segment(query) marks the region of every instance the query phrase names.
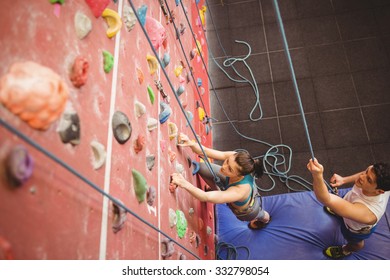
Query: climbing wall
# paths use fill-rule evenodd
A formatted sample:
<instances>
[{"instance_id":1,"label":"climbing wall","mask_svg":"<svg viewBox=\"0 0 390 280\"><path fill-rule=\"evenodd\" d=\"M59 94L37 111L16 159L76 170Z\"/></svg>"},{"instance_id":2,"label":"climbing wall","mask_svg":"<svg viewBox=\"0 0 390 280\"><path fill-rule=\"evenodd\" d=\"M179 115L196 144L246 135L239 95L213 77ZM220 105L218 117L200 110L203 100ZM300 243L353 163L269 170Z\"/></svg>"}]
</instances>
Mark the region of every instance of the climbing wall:
<instances>
[{"instance_id":1,"label":"climbing wall","mask_svg":"<svg viewBox=\"0 0 390 280\"><path fill-rule=\"evenodd\" d=\"M202 119L209 110L208 84L204 69L207 64L207 50L198 11L204 1L132 1L134 11L128 1L90 0L67 0L53 4L48 1L3 0L0 20L1 39L0 94L0 120L7 125L0 125L0 259L214 259L214 214L212 205L194 200L185 190L170 188L170 173L179 172L193 184L204 189L204 183L192 172L199 159L188 148L178 147L176 136L180 131L195 138L187 122L188 118L202 144L211 146L211 127ZM164 66L160 66L147 38L149 38ZM40 146L34 147L23 140L23 136ZM143 26L137 21L134 12L138 14Z\"/></svg>"}]
</instances>

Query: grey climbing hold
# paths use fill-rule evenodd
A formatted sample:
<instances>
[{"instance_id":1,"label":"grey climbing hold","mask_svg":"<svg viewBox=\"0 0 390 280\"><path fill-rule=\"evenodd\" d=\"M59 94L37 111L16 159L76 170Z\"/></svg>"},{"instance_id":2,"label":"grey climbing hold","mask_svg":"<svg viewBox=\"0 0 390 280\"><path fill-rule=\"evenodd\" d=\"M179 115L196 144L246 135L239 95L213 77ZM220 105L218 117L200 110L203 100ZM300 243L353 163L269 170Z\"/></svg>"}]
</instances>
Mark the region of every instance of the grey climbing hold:
<instances>
[{"instance_id":1,"label":"grey climbing hold","mask_svg":"<svg viewBox=\"0 0 390 280\"><path fill-rule=\"evenodd\" d=\"M57 130L63 143L70 143L74 145L76 145L80 143L80 122L79 117L77 113L73 111L65 111L62 116L59 123Z\"/></svg>"},{"instance_id":2,"label":"grey climbing hold","mask_svg":"<svg viewBox=\"0 0 390 280\"><path fill-rule=\"evenodd\" d=\"M132 131L132 127L130 122L128 118L123 112L117 111L116 111L113 116L112 121L112 125L113 133L115 138L120 144L124 144L130 138Z\"/></svg>"},{"instance_id":3,"label":"grey climbing hold","mask_svg":"<svg viewBox=\"0 0 390 280\"><path fill-rule=\"evenodd\" d=\"M150 155L146 157L146 160L147 168L151 171L154 166L155 162L155 157L154 155Z\"/></svg>"},{"instance_id":4,"label":"grey climbing hold","mask_svg":"<svg viewBox=\"0 0 390 280\"><path fill-rule=\"evenodd\" d=\"M147 191L147 204L151 206L153 205L156 197L156 191L155 187L151 186L150 186Z\"/></svg>"},{"instance_id":5,"label":"grey climbing hold","mask_svg":"<svg viewBox=\"0 0 390 280\"><path fill-rule=\"evenodd\" d=\"M117 204L113 203L113 220L112 229L114 233L116 233L122 229L126 220L127 219L126 212L123 208L118 206ZM118 200L120 202L123 204L122 202Z\"/></svg>"},{"instance_id":6,"label":"grey climbing hold","mask_svg":"<svg viewBox=\"0 0 390 280\"><path fill-rule=\"evenodd\" d=\"M174 249L174 244L171 240L167 238L163 238L161 242L161 255L164 259L165 258L172 256L175 250Z\"/></svg>"},{"instance_id":7,"label":"grey climbing hold","mask_svg":"<svg viewBox=\"0 0 390 280\"><path fill-rule=\"evenodd\" d=\"M90 19L86 15L79 11L77 11L74 18L74 23L77 37L80 39L82 39L86 37L90 32L92 29L92 23Z\"/></svg>"}]
</instances>

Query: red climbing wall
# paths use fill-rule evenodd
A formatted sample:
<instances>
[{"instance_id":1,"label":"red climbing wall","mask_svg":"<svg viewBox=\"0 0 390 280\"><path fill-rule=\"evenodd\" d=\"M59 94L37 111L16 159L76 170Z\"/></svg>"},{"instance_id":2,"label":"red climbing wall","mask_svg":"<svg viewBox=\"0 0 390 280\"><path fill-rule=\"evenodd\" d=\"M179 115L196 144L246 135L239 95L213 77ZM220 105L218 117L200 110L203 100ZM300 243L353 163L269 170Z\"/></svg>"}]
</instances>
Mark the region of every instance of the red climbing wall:
<instances>
[{"instance_id":1,"label":"red climbing wall","mask_svg":"<svg viewBox=\"0 0 390 280\"><path fill-rule=\"evenodd\" d=\"M120 201L129 209L143 219L168 235L201 259L214 259L214 218L212 205L198 202L182 189L176 189L174 193L169 192L169 175L176 171L176 164L184 165L184 176L192 183L203 187L187 163L187 157L199 161L188 148L177 148L175 138L170 140L168 134L168 122L176 123L179 131L191 135L184 116L169 84L160 68L155 74L150 75L146 54L154 55L139 23L129 32L123 23L119 33L111 38L106 37L107 23L102 17L95 17L85 0L65 1L64 5L53 5L46 1L4 0L0 14L0 29L2 33L0 77L4 76L14 62L33 61L51 69L61 77L70 91L66 108L72 108L79 115L81 135L79 144L74 145L62 143L57 131L59 120L55 121L47 130L35 130L0 104L0 118L56 156L94 184ZM0 259L11 255L16 259L162 259L160 243L164 236L128 213L123 228L115 234L112 230L114 216L112 203L87 184L4 128L0 125L0 238L10 245L11 250L4 247L5 242L0 242ZM157 1L131 1L138 10L143 4L147 6L147 16L161 22L166 31L167 44L158 49L159 58L165 53L170 54L170 63L165 69L174 88L182 84L186 89L179 99L194 116L192 123L203 144L211 146L211 133L207 134L205 126L199 119L196 105L200 99L197 93L196 81L182 82L189 70L184 55L188 56L195 44L181 5L176 6L174 0L167 1L170 9L174 11L177 28L182 22L186 28L180 37L186 54L183 53L172 22L168 24ZM26 146L34 161L33 175L21 186L16 187L11 184L6 173L6 159L11 149L18 144ZM111 117L116 110L126 114L132 126L132 135L126 143L121 144L112 136ZM138 201L135 194L132 169L137 170L156 191L156 199L152 206ZM148 118L159 119L161 95L154 84L155 80L161 81L165 92L169 96L172 113L167 121L150 132L147 127ZM80 88L73 86L69 76L74 60L78 56L84 57L89 63L86 84ZM203 56L207 64L207 50L202 29L197 22L198 13L194 1L183 1L194 31L202 47ZM205 111L209 113L208 86L202 62L198 56L191 60L195 79L201 78L202 86L197 88L201 91ZM83 40L76 37L74 19L76 12L83 12L92 22L92 30ZM169 225L169 209L183 211L189 227L183 237L179 237L175 227ZM107 155L104 165L96 170L93 166L94 156L90 144L94 140L104 145ZM114 67L108 74L103 69L103 49L114 55ZM107 0L108 7L122 15L124 6L129 6L127 1L118 0L116 4ZM178 259L182 253L189 259L196 258L175 244L175 253L166 259ZM145 146L138 154L133 147L138 136L145 137ZM137 118L135 110L135 101L145 104L146 113ZM155 164L151 171L147 168L146 157L150 155L155 155ZM174 71L183 61L185 67L181 76L177 77ZM151 103L147 90L148 85L154 90L155 102ZM189 238L195 234L199 235L199 246ZM137 69L142 70L144 77L141 84L138 78ZM169 156L173 152L177 156L172 162ZM212 233L207 235L207 225L212 229ZM189 214L189 208L194 208L194 215Z\"/></svg>"}]
</instances>

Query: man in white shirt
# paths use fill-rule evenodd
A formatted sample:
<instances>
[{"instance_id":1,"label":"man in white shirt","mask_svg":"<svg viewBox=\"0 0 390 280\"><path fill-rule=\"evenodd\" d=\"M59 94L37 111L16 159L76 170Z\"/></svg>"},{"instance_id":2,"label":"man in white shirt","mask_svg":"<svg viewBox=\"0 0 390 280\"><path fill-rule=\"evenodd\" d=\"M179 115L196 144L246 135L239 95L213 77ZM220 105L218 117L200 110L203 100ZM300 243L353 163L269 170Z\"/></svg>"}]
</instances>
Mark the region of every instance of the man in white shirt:
<instances>
[{"instance_id":1,"label":"man in white shirt","mask_svg":"<svg viewBox=\"0 0 390 280\"><path fill-rule=\"evenodd\" d=\"M324 167L315 159L311 159L307 166L308 170L312 173L314 191L317 198L325 207L329 213L338 215L343 218L343 222L341 226L341 230L348 244L340 246L330 246L323 251L326 256L333 259L341 259L363 248L365 240L375 231L376 225L384 213L389 199L390 191L390 170L387 164L380 163L371 165L364 171L350 176L343 177L335 173L331 179L331 187L338 187L347 183L354 183L353 188L342 198L329 192L324 182L323 175Z\"/></svg>"}]
</instances>

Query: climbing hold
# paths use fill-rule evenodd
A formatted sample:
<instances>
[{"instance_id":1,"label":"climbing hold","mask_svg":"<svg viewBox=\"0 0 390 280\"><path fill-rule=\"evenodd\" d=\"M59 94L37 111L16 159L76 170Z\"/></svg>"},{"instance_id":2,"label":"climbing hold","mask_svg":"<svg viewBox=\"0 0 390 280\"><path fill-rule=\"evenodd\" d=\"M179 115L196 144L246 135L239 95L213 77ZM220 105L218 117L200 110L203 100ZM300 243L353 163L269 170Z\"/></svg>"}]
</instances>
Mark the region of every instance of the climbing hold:
<instances>
[{"instance_id":1,"label":"climbing hold","mask_svg":"<svg viewBox=\"0 0 390 280\"><path fill-rule=\"evenodd\" d=\"M65 0L49 0L51 4L53 4L57 3L62 5L62 3L63 5Z\"/></svg>"},{"instance_id":2,"label":"climbing hold","mask_svg":"<svg viewBox=\"0 0 390 280\"><path fill-rule=\"evenodd\" d=\"M184 166L181 164L177 162L176 161L175 168L177 173L183 173L184 171Z\"/></svg>"},{"instance_id":3,"label":"climbing hold","mask_svg":"<svg viewBox=\"0 0 390 280\"><path fill-rule=\"evenodd\" d=\"M139 84L142 84L144 80L144 75L141 69L137 68L136 68L138 80Z\"/></svg>"},{"instance_id":4,"label":"climbing hold","mask_svg":"<svg viewBox=\"0 0 390 280\"><path fill-rule=\"evenodd\" d=\"M111 0L85 0L88 5L92 11L93 15L97 18L102 15L103 12L108 5L110 1Z\"/></svg>"},{"instance_id":5,"label":"climbing hold","mask_svg":"<svg viewBox=\"0 0 390 280\"><path fill-rule=\"evenodd\" d=\"M151 131L157 128L158 124L158 123L157 119L152 118L148 118L147 125L148 130Z\"/></svg>"},{"instance_id":6,"label":"climbing hold","mask_svg":"<svg viewBox=\"0 0 390 280\"><path fill-rule=\"evenodd\" d=\"M114 63L114 58L111 53L105 50L103 50L104 67L104 71L107 73L109 73L113 67Z\"/></svg>"},{"instance_id":7,"label":"climbing hold","mask_svg":"<svg viewBox=\"0 0 390 280\"><path fill-rule=\"evenodd\" d=\"M80 40L84 38L89 34L92 29L92 23L88 16L79 11L77 11L74 18L74 22L76 34L77 36Z\"/></svg>"},{"instance_id":8,"label":"climbing hold","mask_svg":"<svg viewBox=\"0 0 390 280\"><path fill-rule=\"evenodd\" d=\"M181 35L184 35L184 33L186 29L186 28L183 23L180 23L180 30L179 31Z\"/></svg>"},{"instance_id":9,"label":"climbing hold","mask_svg":"<svg viewBox=\"0 0 390 280\"><path fill-rule=\"evenodd\" d=\"M206 114L205 113L204 109L202 107L198 107L198 112L199 120L202 121L204 120Z\"/></svg>"},{"instance_id":10,"label":"climbing hold","mask_svg":"<svg viewBox=\"0 0 390 280\"><path fill-rule=\"evenodd\" d=\"M33 62L30 61L26 62L14 63L10 68L9 72L0 79L0 101L6 108L26 122L32 127L36 129L46 130L62 113L64 109L69 95L67 86L60 76L48 68Z\"/></svg>"},{"instance_id":11,"label":"climbing hold","mask_svg":"<svg viewBox=\"0 0 390 280\"><path fill-rule=\"evenodd\" d=\"M212 230L210 226L208 226L207 225L206 230L207 235L211 235L212 234Z\"/></svg>"},{"instance_id":12,"label":"climbing hold","mask_svg":"<svg viewBox=\"0 0 390 280\"><path fill-rule=\"evenodd\" d=\"M145 142L145 137L141 135L139 135L135 141L134 145L134 149L137 154L141 151L142 151L142 150L144 146L146 141Z\"/></svg>"},{"instance_id":13,"label":"climbing hold","mask_svg":"<svg viewBox=\"0 0 390 280\"><path fill-rule=\"evenodd\" d=\"M142 5L137 11L139 19L141 25L143 26L145 25L146 17L147 7L146 5Z\"/></svg>"},{"instance_id":14,"label":"climbing hold","mask_svg":"<svg viewBox=\"0 0 390 280\"><path fill-rule=\"evenodd\" d=\"M10 151L6 159L5 164L5 168L9 179L14 186L19 186L26 182L31 176L33 171L33 160L27 149L21 145L17 145Z\"/></svg>"},{"instance_id":15,"label":"climbing hold","mask_svg":"<svg viewBox=\"0 0 390 280\"><path fill-rule=\"evenodd\" d=\"M151 171L154 166L155 162L155 156L153 155L149 155L147 156L146 157L146 162L147 168Z\"/></svg>"},{"instance_id":16,"label":"climbing hold","mask_svg":"<svg viewBox=\"0 0 390 280\"><path fill-rule=\"evenodd\" d=\"M134 169L132 169L133 180L135 193L138 201L140 203L144 201L145 199L146 193L148 188L146 180L142 174L136 170Z\"/></svg>"},{"instance_id":17,"label":"climbing hold","mask_svg":"<svg viewBox=\"0 0 390 280\"><path fill-rule=\"evenodd\" d=\"M123 17L126 28L126 29L129 33L134 27L137 20L135 14L133 10L129 5L125 5L123 11Z\"/></svg>"},{"instance_id":18,"label":"climbing hold","mask_svg":"<svg viewBox=\"0 0 390 280\"><path fill-rule=\"evenodd\" d=\"M197 80L197 86L200 87L202 86L202 80L203 79L199 78Z\"/></svg>"},{"instance_id":19,"label":"climbing hold","mask_svg":"<svg viewBox=\"0 0 390 280\"><path fill-rule=\"evenodd\" d=\"M183 68L183 67L184 66L181 65L177 66L174 70L174 72L177 78L182 72Z\"/></svg>"},{"instance_id":20,"label":"climbing hold","mask_svg":"<svg viewBox=\"0 0 390 280\"><path fill-rule=\"evenodd\" d=\"M11 243L6 239L2 236L0 236L0 256L1 260L14 260L14 256Z\"/></svg>"},{"instance_id":21,"label":"climbing hold","mask_svg":"<svg viewBox=\"0 0 390 280\"><path fill-rule=\"evenodd\" d=\"M106 155L105 146L100 143L94 140L90 143L92 149L93 155L92 160L93 160L92 164L94 169L96 170L103 166L104 162L105 164Z\"/></svg>"},{"instance_id":22,"label":"climbing hold","mask_svg":"<svg viewBox=\"0 0 390 280\"><path fill-rule=\"evenodd\" d=\"M156 57L151 55L147 54L146 58L148 63L149 71L149 72L152 76L158 69L158 62Z\"/></svg>"},{"instance_id":23,"label":"climbing hold","mask_svg":"<svg viewBox=\"0 0 390 280\"><path fill-rule=\"evenodd\" d=\"M160 124L161 124L165 123L168 119L172 112L171 108L170 107L167 103L163 102L160 102L160 109L161 111L159 115Z\"/></svg>"},{"instance_id":24,"label":"climbing hold","mask_svg":"<svg viewBox=\"0 0 390 280\"><path fill-rule=\"evenodd\" d=\"M125 209L124 209L115 203L113 201L112 208L113 214L113 218L112 229L114 233L116 233L122 229L127 218ZM119 199L118 201L123 204Z\"/></svg>"},{"instance_id":25,"label":"climbing hold","mask_svg":"<svg viewBox=\"0 0 390 280\"><path fill-rule=\"evenodd\" d=\"M185 256L183 253L180 253L179 256L179 260L187 260L186 254Z\"/></svg>"},{"instance_id":26,"label":"climbing hold","mask_svg":"<svg viewBox=\"0 0 390 280\"><path fill-rule=\"evenodd\" d=\"M153 103L154 105L155 95L153 89L149 86L148 85L147 89L149 97L149 99L152 105Z\"/></svg>"},{"instance_id":27,"label":"climbing hold","mask_svg":"<svg viewBox=\"0 0 390 280\"><path fill-rule=\"evenodd\" d=\"M151 186L150 186L147 191L147 203L149 206L153 206L154 202L156 198L156 191L155 187Z\"/></svg>"},{"instance_id":28,"label":"climbing hold","mask_svg":"<svg viewBox=\"0 0 390 280\"><path fill-rule=\"evenodd\" d=\"M121 144L123 144L128 141L128 140L131 136L132 131L132 127L130 122L128 118L123 112L117 111L113 114L112 121L112 126L113 134L116 140Z\"/></svg>"},{"instance_id":29,"label":"climbing hold","mask_svg":"<svg viewBox=\"0 0 390 280\"><path fill-rule=\"evenodd\" d=\"M198 219L198 223L199 231L203 230L204 226L204 224L203 220L199 217Z\"/></svg>"},{"instance_id":30,"label":"climbing hold","mask_svg":"<svg viewBox=\"0 0 390 280\"><path fill-rule=\"evenodd\" d=\"M192 121L194 116L193 115L191 111L186 111L186 113L189 123L186 124L186 127L188 127L190 122Z\"/></svg>"},{"instance_id":31,"label":"climbing hold","mask_svg":"<svg viewBox=\"0 0 390 280\"><path fill-rule=\"evenodd\" d=\"M74 111L69 110L64 112L60 120L57 130L63 143L70 143L74 145L76 145L80 143L80 122L78 114Z\"/></svg>"},{"instance_id":32,"label":"climbing hold","mask_svg":"<svg viewBox=\"0 0 390 280\"><path fill-rule=\"evenodd\" d=\"M169 208L169 224L172 229L175 225L176 225L177 221L176 211L171 208Z\"/></svg>"},{"instance_id":33,"label":"climbing hold","mask_svg":"<svg viewBox=\"0 0 390 280\"><path fill-rule=\"evenodd\" d=\"M197 54L200 55L202 52L202 47L201 43L197 40L196 41L196 45L197 47L195 49Z\"/></svg>"},{"instance_id":34,"label":"climbing hold","mask_svg":"<svg viewBox=\"0 0 390 280\"><path fill-rule=\"evenodd\" d=\"M176 137L178 133L178 129L175 123L171 122L168 122L168 131L169 139L172 140Z\"/></svg>"},{"instance_id":35,"label":"climbing hold","mask_svg":"<svg viewBox=\"0 0 390 280\"><path fill-rule=\"evenodd\" d=\"M167 94L166 94L160 81L155 80L155 82L154 80L156 86L162 97L166 103L169 103L169 98Z\"/></svg>"},{"instance_id":36,"label":"climbing hold","mask_svg":"<svg viewBox=\"0 0 390 280\"><path fill-rule=\"evenodd\" d=\"M195 242L196 240L196 233L193 231L192 230L189 236L189 240L191 244Z\"/></svg>"},{"instance_id":37,"label":"climbing hold","mask_svg":"<svg viewBox=\"0 0 390 280\"><path fill-rule=\"evenodd\" d=\"M196 48L190 51L190 58L191 60L196 56L197 52Z\"/></svg>"},{"instance_id":38,"label":"climbing hold","mask_svg":"<svg viewBox=\"0 0 390 280\"><path fill-rule=\"evenodd\" d=\"M106 21L108 25L108 30L107 28L106 34L108 38L111 38L116 35L119 31L122 25L122 22L120 17L117 12L111 9L107 8L103 11L102 16Z\"/></svg>"},{"instance_id":39,"label":"climbing hold","mask_svg":"<svg viewBox=\"0 0 390 280\"><path fill-rule=\"evenodd\" d=\"M175 0L176 7L177 6L180 4L181 0Z\"/></svg>"},{"instance_id":40,"label":"climbing hold","mask_svg":"<svg viewBox=\"0 0 390 280\"><path fill-rule=\"evenodd\" d=\"M178 186L176 184L170 183L169 187L169 191L172 193L174 193L176 189Z\"/></svg>"},{"instance_id":41,"label":"climbing hold","mask_svg":"<svg viewBox=\"0 0 390 280\"><path fill-rule=\"evenodd\" d=\"M156 51L163 45L163 43L167 38L166 31L164 27L162 26L160 22L151 17L146 16L146 21L145 28L148 34L150 40L153 46Z\"/></svg>"},{"instance_id":42,"label":"climbing hold","mask_svg":"<svg viewBox=\"0 0 390 280\"><path fill-rule=\"evenodd\" d=\"M202 6L200 10L199 9L200 18L202 25L205 26L205 12L207 11L207 7L206 6Z\"/></svg>"},{"instance_id":43,"label":"climbing hold","mask_svg":"<svg viewBox=\"0 0 390 280\"><path fill-rule=\"evenodd\" d=\"M198 248L201 242L201 239L199 235L197 234L196 233L195 243L195 247Z\"/></svg>"},{"instance_id":44,"label":"climbing hold","mask_svg":"<svg viewBox=\"0 0 390 280\"><path fill-rule=\"evenodd\" d=\"M146 109L145 105L138 101L135 101L135 109L136 117L138 118L142 116L142 115L146 113Z\"/></svg>"},{"instance_id":45,"label":"climbing hold","mask_svg":"<svg viewBox=\"0 0 390 280\"><path fill-rule=\"evenodd\" d=\"M165 258L172 256L174 252L174 244L171 240L167 238L163 238L161 242L161 255L164 259Z\"/></svg>"},{"instance_id":46,"label":"climbing hold","mask_svg":"<svg viewBox=\"0 0 390 280\"><path fill-rule=\"evenodd\" d=\"M184 214L181 210L176 210L177 221L176 225L177 233L179 237L179 238L183 238L187 229L187 221Z\"/></svg>"},{"instance_id":47,"label":"climbing hold","mask_svg":"<svg viewBox=\"0 0 390 280\"><path fill-rule=\"evenodd\" d=\"M186 78L184 78L181 74L179 77L179 83L182 84L186 83Z\"/></svg>"},{"instance_id":48,"label":"climbing hold","mask_svg":"<svg viewBox=\"0 0 390 280\"><path fill-rule=\"evenodd\" d=\"M185 89L183 85L180 85L176 91L177 96L180 96L183 92L184 94Z\"/></svg>"},{"instance_id":49,"label":"climbing hold","mask_svg":"<svg viewBox=\"0 0 390 280\"><path fill-rule=\"evenodd\" d=\"M160 146L161 152L164 152L166 147L166 141L162 139L160 141Z\"/></svg>"},{"instance_id":50,"label":"climbing hold","mask_svg":"<svg viewBox=\"0 0 390 280\"><path fill-rule=\"evenodd\" d=\"M204 248L204 255L206 256L208 253L208 247L205 243Z\"/></svg>"},{"instance_id":51,"label":"climbing hold","mask_svg":"<svg viewBox=\"0 0 390 280\"><path fill-rule=\"evenodd\" d=\"M162 58L161 57L162 66L165 68L170 62L170 56L168 52L165 52Z\"/></svg>"},{"instance_id":52,"label":"climbing hold","mask_svg":"<svg viewBox=\"0 0 390 280\"><path fill-rule=\"evenodd\" d=\"M196 161L192 161L192 166L193 164L194 168L192 172L192 175L194 175L198 173L200 168L200 166L198 162Z\"/></svg>"},{"instance_id":53,"label":"climbing hold","mask_svg":"<svg viewBox=\"0 0 390 280\"><path fill-rule=\"evenodd\" d=\"M192 217L194 214L195 213L194 208L191 207L189 210L189 215Z\"/></svg>"},{"instance_id":54,"label":"climbing hold","mask_svg":"<svg viewBox=\"0 0 390 280\"><path fill-rule=\"evenodd\" d=\"M168 153L169 161L172 162L176 159L176 153L174 152L170 149L168 149Z\"/></svg>"},{"instance_id":55,"label":"climbing hold","mask_svg":"<svg viewBox=\"0 0 390 280\"><path fill-rule=\"evenodd\" d=\"M72 83L75 87L79 88L85 84L87 80L87 73L89 68L89 64L87 60L84 58L80 56L79 56L75 58L75 59L70 76L70 79Z\"/></svg>"}]
</instances>

